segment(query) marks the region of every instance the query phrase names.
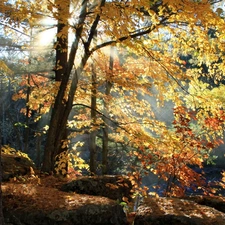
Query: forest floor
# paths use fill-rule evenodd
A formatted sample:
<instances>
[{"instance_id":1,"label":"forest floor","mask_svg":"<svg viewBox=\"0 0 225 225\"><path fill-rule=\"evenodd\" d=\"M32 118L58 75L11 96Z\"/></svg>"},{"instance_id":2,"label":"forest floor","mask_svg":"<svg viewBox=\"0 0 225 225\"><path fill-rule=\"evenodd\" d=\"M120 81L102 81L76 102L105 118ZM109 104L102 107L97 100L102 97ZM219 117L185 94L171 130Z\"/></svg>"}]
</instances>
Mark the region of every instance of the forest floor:
<instances>
[{"instance_id":1,"label":"forest floor","mask_svg":"<svg viewBox=\"0 0 225 225\"><path fill-rule=\"evenodd\" d=\"M3 206L7 203L7 208L16 209L21 209L25 210L31 207L38 210L48 211L52 211L57 209L70 210L75 210L79 208L88 204L95 204L99 205L110 204L114 204L116 201L105 197L89 195L85 194L79 194L72 192L66 192L60 191L60 187L64 184L72 180L68 178L59 178L52 176L46 176L29 175L11 179L9 182L2 182L3 202ZM214 209L220 207L225 211L225 197L216 197L210 199L206 204L204 199L194 198L190 200L192 200L200 205L206 205L210 206ZM128 206L130 207L127 216L128 223L127 224L131 225L134 220L136 212L133 212L133 202ZM164 202L164 211L165 215L170 212L171 206L171 198L168 203ZM159 204L152 204L151 209L153 213L158 211ZM181 209L187 212L192 210L193 204L185 204L187 208ZM173 210L179 213L180 209L180 205L174 201L176 204L173 205ZM208 217L204 218L207 222ZM210 215L210 208L208 212ZM222 210L216 209L220 211Z\"/></svg>"},{"instance_id":2,"label":"forest floor","mask_svg":"<svg viewBox=\"0 0 225 225\"><path fill-rule=\"evenodd\" d=\"M26 177L22 182L21 179L17 180L13 180L13 179L9 182L3 182L2 185L3 196L13 196L13 198L7 198L8 200L7 205L12 205L12 207L30 207L31 205L35 205L35 207L40 208L45 211L52 210L58 208L64 208L69 210L78 208L84 204L93 202L99 204L105 203L113 200L103 197L86 195L84 194L79 194L60 191L59 188L62 184L66 183L70 180L64 179L60 179L53 176L47 176L42 178L34 177L36 178L26 180Z\"/></svg>"},{"instance_id":3,"label":"forest floor","mask_svg":"<svg viewBox=\"0 0 225 225\"><path fill-rule=\"evenodd\" d=\"M3 206L7 204L7 208L26 211L32 208L37 210L41 210L47 212L51 212L58 209L63 210L75 210L79 208L89 204L100 205L106 205L115 204L115 200L110 199L106 197L90 195L86 194L78 194L74 192L65 192L60 190L60 186L73 180L70 178L58 178L52 175L48 176L25 175L17 178L14 178L7 182L2 182ZM132 224L131 220L135 219L134 218L134 212L127 213L128 224Z\"/></svg>"}]
</instances>

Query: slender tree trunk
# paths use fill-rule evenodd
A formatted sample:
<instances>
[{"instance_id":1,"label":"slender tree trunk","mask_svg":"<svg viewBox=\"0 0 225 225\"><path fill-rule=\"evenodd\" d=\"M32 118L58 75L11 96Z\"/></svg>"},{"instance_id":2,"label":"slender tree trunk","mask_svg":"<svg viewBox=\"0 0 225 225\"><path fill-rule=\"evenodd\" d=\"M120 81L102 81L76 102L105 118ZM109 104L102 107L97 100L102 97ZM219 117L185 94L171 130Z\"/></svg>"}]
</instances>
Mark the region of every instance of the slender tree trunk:
<instances>
[{"instance_id":1,"label":"slender tree trunk","mask_svg":"<svg viewBox=\"0 0 225 225\"><path fill-rule=\"evenodd\" d=\"M24 140L24 152L27 153L28 153L29 139L29 132L30 134L29 125L29 118L30 108L28 103L29 103L31 89L30 88L30 76L32 75L28 74L27 86L26 107L26 120L25 125Z\"/></svg>"},{"instance_id":2,"label":"slender tree trunk","mask_svg":"<svg viewBox=\"0 0 225 225\"><path fill-rule=\"evenodd\" d=\"M91 92L91 113L92 127L93 129L90 134L90 141L89 145L90 157L90 164L89 162L90 169L90 173L91 175L95 175L97 171L97 152L96 143L97 129L96 125L97 115L96 111L97 109L97 77L95 67L95 63L93 58L92 67L92 80L91 85L92 83ZM93 42L94 45L96 45L97 39L97 32L95 32Z\"/></svg>"},{"instance_id":3,"label":"slender tree trunk","mask_svg":"<svg viewBox=\"0 0 225 225\"><path fill-rule=\"evenodd\" d=\"M94 64L92 64L92 80L91 99L91 115L92 125L93 129L90 134L90 142L89 146L90 156L90 171L91 175L95 175L96 174L97 166L97 161L96 163L97 158L96 139L97 132L96 127L96 120L97 112L96 114L97 104L96 96L97 94L97 80Z\"/></svg>"},{"instance_id":4,"label":"slender tree trunk","mask_svg":"<svg viewBox=\"0 0 225 225\"><path fill-rule=\"evenodd\" d=\"M113 66L114 60L113 51L113 47L111 47L109 65L109 73L107 78L106 79L105 99L104 104L104 113L106 117L103 117L104 124L103 133L102 152L102 174L104 175L108 173L108 148L109 148L108 144L109 136L108 138L109 132L109 126L107 118L109 118L108 108L108 104L110 93L112 87L111 76L113 76Z\"/></svg>"},{"instance_id":5,"label":"slender tree trunk","mask_svg":"<svg viewBox=\"0 0 225 225\"><path fill-rule=\"evenodd\" d=\"M36 134L36 161L35 159L36 167L39 169L41 169L41 139L42 141L41 131L39 129L39 125L37 129L38 129L38 130ZM40 104L39 107L38 112L40 115L41 111L42 106Z\"/></svg>"}]
</instances>

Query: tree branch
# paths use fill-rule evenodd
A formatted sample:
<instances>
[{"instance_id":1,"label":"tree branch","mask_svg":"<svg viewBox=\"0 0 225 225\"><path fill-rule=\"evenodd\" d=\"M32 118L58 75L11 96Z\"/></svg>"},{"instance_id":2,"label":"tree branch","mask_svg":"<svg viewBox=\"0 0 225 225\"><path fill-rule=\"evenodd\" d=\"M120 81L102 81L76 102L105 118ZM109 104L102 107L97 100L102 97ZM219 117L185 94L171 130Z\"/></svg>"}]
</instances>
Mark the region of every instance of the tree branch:
<instances>
[{"instance_id":1,"label":"tree branch","mask_svg":"<svg viewBox=\"0 0 225 225\"><path fill-rule=\"evenodd\" d=\"M95 51L104 47L111 45L128 40L129 39L134 39L138 37L142 36L146 34L148 34L157 28L157 26L162 24L169 18L167 17L166 17L162 19L159 24L155 25L145 28L143 29L145 30L138 29L138 32L137 30L133 32L126 36L121 37L116 40L113 40L105 42L94 47L90 50L90 54L91 54Z\"/></svg>"},{"instance_id":2,"label":"tree branch","mask_svg":"<svg viewBox=\"0 0 225 225\"><path fill-rule=\"evenodd\" d=\"M91 42L95 35L97 26L100 20L100 14L98 13L91 27L90 32L88 39L86 43L85 49L86 51L86 48L89 49ZM101 6L102 8L105 4L105 0L102 0L100 6L99 6L101 10Z\"/></svg>"},{"instance_id":3,"label":"tree branch","mask_svg":"<svg viewBox=\"0 0 225 225\"><path fill-rule=\"evenodd\" d=\"M79 103L75 103L77 104L73 104L73 107L78 106L82 106L87 108L93 110L106 119L112 122L113 124L122 129L129 134L131 133L123 127L123 125L125 126L131 124L150 124L152 123L137 121L130 122L124 123L126 122L122 123L118 122L108 117L103 113L96 109L93 109L92 107L85 104Z\"/></svg>"},{"instance_id":4,"label":"tree branch","mask_svg":"<svg viewBox=\"0 0 225 225\"><path fill-rule=\"evenodd\" d=\"M149 57L150 57L162 67L166 72L178 85L179 86L180 86L182 90L188 94L190 94L179 82L172 74L167 67L153 56L153 54L151 54L149 50L147 50L143 45L142 47L145 52L146 52Z\"/></svg>"},{"instance_id":5,"label":"tree branch","mask_svg":"<svg viewBox=\"0 0 225 225\"><path fill-rule=\"evenodd\" d=\"M15 31L16 31L16 32L28 37L32 37L31 36L13 27L3 22L0 22L0 25L7 27Z\"/></svg>"},{"instance_id":6,"label":"tree branch","mask_svg":"<svg viewBox=\"0 0 225 225\"><path fill-rule=\"evenodd\" d=\"M82 106L90 109L93 110L103 117L109 120L114 123L114 124L118 126L119 123L113 120L105 115L101 112L96 109L94 109L90 106L80 103L75 103L77 104L73 104L73 108L75 106Z\"/></svg>"}]
</instances>

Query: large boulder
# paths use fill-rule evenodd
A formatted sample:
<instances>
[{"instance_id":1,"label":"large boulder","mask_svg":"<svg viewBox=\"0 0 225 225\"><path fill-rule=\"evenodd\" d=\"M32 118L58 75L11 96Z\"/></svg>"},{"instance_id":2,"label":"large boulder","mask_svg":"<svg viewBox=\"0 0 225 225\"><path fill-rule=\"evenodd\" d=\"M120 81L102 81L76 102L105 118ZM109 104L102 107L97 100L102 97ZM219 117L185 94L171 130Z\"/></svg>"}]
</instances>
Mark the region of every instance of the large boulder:
<instances>
[{"instance_id":1,"label":"large boulder","mask_svg":"<svg viewBox=\"0 0 225 225\"><path fill-rule=\"evenodd\" d=\"M149 198L144 201L138 208L134 221L134 225L164 225L168 224L177 225L210 225L214 224L219 225L225 225L225 214L213 208L204 205L200 205L195 202L183 199L172 198L168 198L164 197L165 198Z\"/></svg>"},{"instance_id":2,"label":"large boulder","mask_svg":"<svg viewBox=\"0 0 225 225\"><path fill-rule=\"evenodd\" d=\"M25 210L21 208L19 209L5 209L4 214L6 222L11 224L30 225L73 225L85 225L89 224L94 225L126 225L126 216L121 206L114 203L115 204L102 205L92 204L88 204L81 207L75 210L57 209L50 211L44 211L40 209L27 209Z\"/></svg>"},{"instance_id":3,"label":"large boulder","mask_svg":"<svg viewBox=\"0 0 225 225\"><path fill-rule=\"evenodd\" d=\"M68 183L63 185L61 188L62 191L71 192L75 192L81 194L85 194L97 196L102 196L107 197L111 199L122 201L124 196L125 197L129 200L131 200L131 194L132 185L129 179L125 177L119 176L87 176L89 177L85 177L79 178Z\"/></svg>"},{"instance_id":4,"label":"large boulder","mask_svg":"<svg viewBox=\"0 0 225 225\"><path fill-rule=\"evenodd\" d=\"M22 155L16 154L10 154L2 153L1 157L2 169L2 179L3 181L7 181L11 178L18 176L22 176L30 173L32 169L36 168L35 167L34 164L29 158Z\"/></svg>"},{"instance_id":5,"label":"large boulder","mask_svg":"<svg viewBox=\"0 0 225 225\"><path fill-rule=\"evenodd\" d=\"M198 195L200 196L189 196L185 198L185 199L193 201L201 205L203 205L211 207L215 209L224 213L225 213L225 197L217 196L202 196Z\"/></svg>"},{"instance_id":6,"label":"large boulder","mask_svg":"<svg viewBox=\"0 0 225 225\"><path fill-rule=\"evenodd\" d=\"M86 225L88 224L93 225L126 225L127 219L122 206L115 201L104 197L84 195L73 193L68 193L60 191L58 189L46 186L42 186L42 184L33 185L35 184L11 183L3 183L3 211L6 223L12 225Z\"/></svg>"}]
</instances>

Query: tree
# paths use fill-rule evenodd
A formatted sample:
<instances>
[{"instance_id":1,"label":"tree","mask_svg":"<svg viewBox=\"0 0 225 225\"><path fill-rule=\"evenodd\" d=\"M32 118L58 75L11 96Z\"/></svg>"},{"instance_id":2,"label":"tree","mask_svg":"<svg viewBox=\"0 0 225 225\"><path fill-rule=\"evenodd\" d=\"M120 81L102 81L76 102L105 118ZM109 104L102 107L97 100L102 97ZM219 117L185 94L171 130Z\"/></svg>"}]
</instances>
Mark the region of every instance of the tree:
<instances>
[{"instance_id":1,"label":"tree","mask_svg":"<svg viewBox=\"0 0 225 225\"><path fill-rule=\"evenodd\" d=\"M93 63L91 67L91 117L92 127L93 127L90 133L90 142L89 146L90 158L90 164L89 162L90 168L90 173L93 175L95 175L97 171L97 162L96 164L97 157L97 153L96 138L97 132L96 128L98 127L97 122L97 111L96 113L97 107L97 80L96 69L94 63ZM96 37L95 38L96 40Z\"/></svg>"},{"instance_id":2,"label":"tree","mask_svg":"<svg viewBox=\"0 0 225 225\"><path fill-rule=\"evenodd\" d=\"M154 95L157 100L156 104L161 104L165 101L172 101L176 109L181 109L175 112L183 118L183 107L186 103L185 98L189 82L199 76L203 72L194 70L188 71L181 67L183 62L180 56L191 54L195 56L196 64L215 62L224 57L221 50L225 47L222 46L224 22L215 10L214 12L210 1L154 1L150 3L146 0L136 1L84 1L74 4L67 1L61 1L60 6L51 2L46 3L47 7L58 22L56 73L60 73L59 86L52 110L51 119L48 132L42 170L49 172L54 170L55 156L62 151L62 142L65 138L67 122L74 103L78 100L76 96L80 81L86 70L94 53L98 54L109 46L115 46L125 53L125 63L115 71L112 82L113 86L109 94L114 97L112 114L116 120L117 128L113 139L117 141L122 140L137 150L137 156L146 167L144 160L152 166L152 161L157 162L168 158L171 166L173 155L184 148L176 148L179 142L190 141L182 136L179 129L178 135L169 129L162 121L158 121L153 115L154 111L151 106L153 104L148 96ZM64 51L68 42L68 23L74 34L74 38L68 50L68 56ZM209 30L215 27L218 31L214 40L210 39L208 34ZM35 15L37 11L43 11L40 7L35 4L27 8ZM94 36L98 30L98 42L94 43ZM178 120L181 125L185 125L183 120ZM69 8L73 9L68 17ZM19 9L28 14L22 7ZM192 96L195 102L197 96ZM170 143L172 148L166 148ZM18 15L16 10L13 15ZM223 67L219 65L221 72ZM216 71L210 70L211 74ZM67 12L65 16L62 11ZM18 17L20 22L22 17ZM165 153L165 157L160 157ZM68 21L69 16L72 20ZM60 9L63 4L63 10Z\"/></svg>"},{"instance_id":3,"label":"tree","mask_svg":"<svg viewBox=\"0 0 225 225\"><path fill-rule=\"evenodd\" d=\"M58 93L56 97L54 107L52 113L51 121L48 133L47 142L45 150L45 155L43 165L43 171L52 171L54 164L54 157L60 147L60 143L63 138L62 132L64 132L69 114L72 108L74 97L77 87L79 78L91 54L95 51L110 44L114 44L139 37L152 32L161 25L165 23L173 14L172 7L168 9L161 1L161 5L155 4L152 7L152 13L161 19L160 21L154 21L146 27L140 28L133 27L134 31L129 31L127 28L132 25L126 16L128 12L135 17L141 16L144 19L141 15L149 11L149 3L143 1L143 6L133 6L129 3L125 4L124 3L118 4L116 2L108 3L104 1L100 1L100 4L95 5L93 12L92 9L93 5L89 6L88 1L82 1L82 4L79 5L80 9L78 21L75 26L76 32L74 41L72 45L67 65L60 86ZM95 46L91 49L91 45L96 31L99 26L105 31L106 35L110 35L111 31L113 35L112 40L104 42L99 45ZM70 87L69 88L67 99L65 99L65 94L70 75L72 71L74 61L77 56L79 44L83 49L83 55L79 66L74 70ZM115 9L113 17L117 16L117 21L112 22L112 27L109 28L103 24L105 20L111 23L112 19L109 15L112 9ZM159 10L160 5L164 10L163 16ZM93 14L90 21L88 14ZM118 22L120 29L120 33L119 31L116 22ZM91 26L87 25L91 23Z\"/></svg>"}]
</instances>

